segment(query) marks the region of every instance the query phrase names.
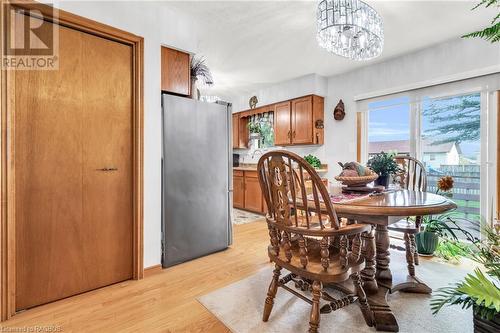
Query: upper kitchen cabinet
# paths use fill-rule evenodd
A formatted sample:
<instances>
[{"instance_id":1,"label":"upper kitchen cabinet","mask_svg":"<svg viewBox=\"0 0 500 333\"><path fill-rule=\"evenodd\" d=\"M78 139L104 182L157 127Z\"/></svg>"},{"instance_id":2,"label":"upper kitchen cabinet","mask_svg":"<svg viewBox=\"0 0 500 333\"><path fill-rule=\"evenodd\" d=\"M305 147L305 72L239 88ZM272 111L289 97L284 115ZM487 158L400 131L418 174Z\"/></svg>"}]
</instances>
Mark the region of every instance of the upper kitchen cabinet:
<instances>
[{"instance_id":1,"label":"upper kitchen cabinet","mask_svg":"<svg viewBox=\"0 0 500 333\"><path fill-rule=\"evenodd\" d=\"M239 148L239 115L237 114L233 114L232 117L232 147L235 148Z\"/></svg>"},{"instance_id":2,"label":"upper kitchen cabinet","mask_svg":"<svg viewBox=\"0 0 500 333\"><path fill-rule=\"evenodd\" d=\"M190 55L187 53L165 47L161 47L161 90L172 93L186 96L190 94Z\"/></svg>"},{"instance_id":3,"label":"upper kitchen cabinet","mask_svg":"<svg viewBox=\"0 0 500 333\"><path fill-rule=\"evenodd\" d=\"M291 105L291 144L323 144L324 97L312 95L292 100Z\"/></svg>"},{"instance_id":4,"label":"upper kitchen cabinet","mask_svg":"<svg viewBox=\"0 0 500 333\"><path fill-rule=\"evenodd\" d=\"M275 107L275 145L321 145L324 141L324 98L316 95L307 96L276 104Z\"/></svg>"},{"instance_id":5,"label":"upper kitchen cabinet","mask_svg":"<svg viewBox=\"0 0 500 333\"><path fill-rule=\"evenodd\" d=\"M291 117L290 119L291 111L291 104L290 100L285 102L275 104L275 111L274 115L275 119L274 130L275 145L289 145L291 142Z\"/></svg>"}]
</instances>

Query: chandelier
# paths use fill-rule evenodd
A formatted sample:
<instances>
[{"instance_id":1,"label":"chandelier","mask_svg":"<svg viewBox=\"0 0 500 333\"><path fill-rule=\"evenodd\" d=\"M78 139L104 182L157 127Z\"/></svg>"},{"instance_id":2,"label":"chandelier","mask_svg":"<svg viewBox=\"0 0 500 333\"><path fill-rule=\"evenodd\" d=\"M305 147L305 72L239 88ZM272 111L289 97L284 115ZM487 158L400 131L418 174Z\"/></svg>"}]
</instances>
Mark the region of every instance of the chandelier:
<instances>
[{"instance_id":1,"label":"chandelier","mask_svg":"<svg viewBox=\"0 0 500 333\"><path fill-rule=\"evenodd\" d=\"M358 0L323 0L318 3L317 14L317 39L320 46L331 52L341 56L355 60L368 60L376 57L380 55L382 51L384 42L382 18L373 8L362 1Z\"/></svg>"}]
</instances>

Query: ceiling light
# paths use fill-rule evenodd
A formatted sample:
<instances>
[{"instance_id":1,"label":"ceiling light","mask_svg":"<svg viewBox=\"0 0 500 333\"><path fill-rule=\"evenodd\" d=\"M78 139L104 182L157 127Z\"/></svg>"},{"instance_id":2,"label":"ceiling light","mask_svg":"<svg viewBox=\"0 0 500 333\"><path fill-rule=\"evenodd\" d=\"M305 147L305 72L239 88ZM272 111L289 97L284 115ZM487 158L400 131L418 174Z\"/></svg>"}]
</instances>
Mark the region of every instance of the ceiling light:
<instances>
[{"instance_id":1,"label":"ceiling light","mask_svg":"<svg viewBox=\"0 0 500 333\"><path fill-rule=\"evenodd\" d=\"M380 55L382 51L384 42L383 25L382 18L373 8L362 1L358 0L323 0L318 2L317 15L317 39L320 46L335 54L354 60L368 60L376 57Z\"/></svg>"}]
</instances>

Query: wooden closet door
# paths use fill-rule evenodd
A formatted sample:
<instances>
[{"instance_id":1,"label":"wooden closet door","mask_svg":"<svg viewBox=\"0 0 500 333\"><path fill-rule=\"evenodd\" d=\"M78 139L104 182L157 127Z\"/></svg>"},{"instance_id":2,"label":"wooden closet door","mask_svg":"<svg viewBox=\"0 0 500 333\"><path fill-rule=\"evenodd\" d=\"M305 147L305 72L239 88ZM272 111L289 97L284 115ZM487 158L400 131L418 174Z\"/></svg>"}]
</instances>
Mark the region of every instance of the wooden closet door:
<instances>
[{"instance_id":1,"label":"wooden closet door","mask_svg":"<svg viewBox=\"0 0 500 333\"><path fill-rule=\"evenodd\" d=\"M132 277L132 215L131 100L132 56L130 47L64 27L59 27L59 70L16 71L14 76L15 86L15 144L14 160L16 244L16 309L19 310L46 303L127 279ZM96 170L103 167L117 167L117 171L104 172Z\"/></svg>"},{"instance_id":2,"label":"wooden closet door","mask_svg":"<svg viewBox=\"0 0 500 333\"><path fill-rule=\"evenodd\" d=\"M82 65L84 69L83 76L83 139L83 221L87 226L87 240L83 243L85 254L84 258L88 271L89 290L95 288L132 278L133 270L133 230L132 140L132 47L88 34L82 34Z\"/></svg>"},{"instance_id":3,"label":"wooden closet door","mask_svg":"<svg viewBox=\"0 0 500 333\"><path fill-rule=\"evenodd\" d=\"M82 81L82 36L79 32L61 27L59 32L60 46L59 70L25 70L15 72L15 188L16 192L15 211L16 231L16 309L22 309L65 297L77 293L86 282L86 270L90 268L81 263L82 253L76 246L85 242L87 236L86 227L82 222L83 203L82 164L82 119L81 106L83 102Z\"/></svg>"}]
</instances>

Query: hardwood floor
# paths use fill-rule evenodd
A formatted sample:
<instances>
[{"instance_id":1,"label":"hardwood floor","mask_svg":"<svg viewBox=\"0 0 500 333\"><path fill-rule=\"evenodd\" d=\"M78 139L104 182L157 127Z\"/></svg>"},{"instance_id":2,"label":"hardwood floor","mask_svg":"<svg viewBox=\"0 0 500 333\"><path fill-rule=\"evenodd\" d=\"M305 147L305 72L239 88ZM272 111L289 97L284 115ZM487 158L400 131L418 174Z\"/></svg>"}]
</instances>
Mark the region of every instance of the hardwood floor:
<instances>
[{"instance_id":1,"label":"hardwood floor","mask_svg":"<svg viewBox=\"0 0 500 333\"><path fill-rule=\"evenodd\" d=\"M265 266L270 265L266 249L268 242L267 226L264 221L234 226L234 243L228 250L214 254L152 274L140 281L128 281L31 309L18 314L11 319L0 324L0 331L5 327L55 327L60 332L227 332L230 331L195 299L200 296L249 276Z\"/></svg>"}]
</instances>

